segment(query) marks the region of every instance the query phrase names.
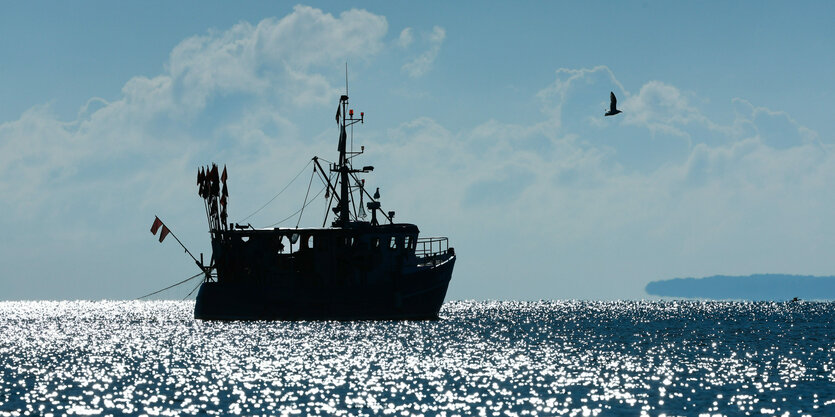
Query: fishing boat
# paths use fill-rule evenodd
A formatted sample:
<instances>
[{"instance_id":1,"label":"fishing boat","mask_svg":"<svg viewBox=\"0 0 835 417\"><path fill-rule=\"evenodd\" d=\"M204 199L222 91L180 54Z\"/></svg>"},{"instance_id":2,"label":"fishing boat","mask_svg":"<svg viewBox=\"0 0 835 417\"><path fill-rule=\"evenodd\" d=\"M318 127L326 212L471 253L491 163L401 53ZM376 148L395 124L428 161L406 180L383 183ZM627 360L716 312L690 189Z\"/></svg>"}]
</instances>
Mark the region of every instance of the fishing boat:
<instances>
[{"instance_id":1,"label":"fishing boat","mask_svg":"<svg viewBox=\"0 0 835 417\"><path fill-rule=\"evenodd\" d=\"M315 157L311 158L315 174L323 183L328 206L322 227L296 227L254 228L250 225L231 224L227 222L227 174L225 165L220 175L217 165L199 169L198 177L199 194L204 200L211 239L212 255L207 265L199 264L205 273L196 298L194 317L206 320L437 320L451 279L456 256L446 237L420 237L418 225L394 222L395 212L382 210L378 187L373 196L368 192L360 175L373 171L373 166L354 167L353 160L365 152L364 146L357 151L347 145L347 129L358 123L364 124L364 113L353 114L347 94L340 96L336 116L338 131L338 158L334 163ZM301 209L309 204L306 197Z\"/></svg>"}]
</instances>

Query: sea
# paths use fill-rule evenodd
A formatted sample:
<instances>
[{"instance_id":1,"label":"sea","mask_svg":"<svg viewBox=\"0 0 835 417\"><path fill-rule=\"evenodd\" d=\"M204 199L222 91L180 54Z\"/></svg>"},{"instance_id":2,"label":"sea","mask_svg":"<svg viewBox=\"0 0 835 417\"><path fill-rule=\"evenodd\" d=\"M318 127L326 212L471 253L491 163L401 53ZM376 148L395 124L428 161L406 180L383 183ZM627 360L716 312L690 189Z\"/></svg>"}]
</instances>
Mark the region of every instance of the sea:
<instances>
[{"instance_id":1,"label":"sea","mask_svg":"<svg viewBox=\"0 0 835 417\"><path fill-rule=\"evenodd\" d=\"M724 302L668 301L589 302L585 301L493 302L455 301L444 304L439 321L283 322L206 322L193 319L193 301L38 301L0 303L0 416L100 415L105 416L257 415L270 416L759 416L835 416L835 302Z\"/></svg>"}]
</instances>

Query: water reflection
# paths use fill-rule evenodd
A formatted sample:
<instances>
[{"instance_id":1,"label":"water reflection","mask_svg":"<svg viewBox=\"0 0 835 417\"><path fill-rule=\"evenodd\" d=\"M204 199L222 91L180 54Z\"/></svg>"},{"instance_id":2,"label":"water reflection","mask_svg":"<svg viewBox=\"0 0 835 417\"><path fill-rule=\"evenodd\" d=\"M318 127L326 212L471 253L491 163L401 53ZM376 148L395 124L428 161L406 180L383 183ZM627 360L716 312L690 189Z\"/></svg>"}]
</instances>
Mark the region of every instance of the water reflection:
<instances>
[{"instance_id":1,"label":"water reflection","mask_svg":"<svg viewBox=\"0 0 835 417\"><path fill-rule=\"evenodd\" d=\"M0 382L0 415L205 415L465 415L504 416L573 415L835 415L833 303L566 302L454 302L446 304L439 322L200 322L192 319L193 302L0 302Z\"/></svg>"}]
</instances>

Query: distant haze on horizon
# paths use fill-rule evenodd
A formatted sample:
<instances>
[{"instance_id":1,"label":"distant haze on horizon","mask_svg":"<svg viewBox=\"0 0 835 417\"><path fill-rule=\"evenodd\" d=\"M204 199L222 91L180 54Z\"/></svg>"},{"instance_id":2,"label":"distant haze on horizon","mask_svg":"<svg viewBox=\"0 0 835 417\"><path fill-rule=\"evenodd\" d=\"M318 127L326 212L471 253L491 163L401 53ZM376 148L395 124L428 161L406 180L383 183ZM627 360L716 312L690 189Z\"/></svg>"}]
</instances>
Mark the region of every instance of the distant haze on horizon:
<instances>
[{"instance_id":1,"label":"distant haze on horizon","mask_svg":"<svg viewBox=\"0 0 835 417\"><path fill-rule=\"evenodd\" d=\"M147 229L158 214L194 253L211 253L203 210L195 184L196 168L212 162L229 167L230 220L238 221L266 203L315 156L335 158L338 134L333 118L339 96L344 93L346 60L352 109L365 112L365 124L354 127L353 142L367 151L355 164L376 166L366 183L381 190L383 208L396 211L396 221L418 224L423 236L447 236L459 256L447 299L647 299L646 284L674 277L774 273L828 276L835 274L835 138L831 104L835 99L835 5L830 2L695 3L493 3L407 4L372 1L354 9L339 1L302 5L268 2L231 3L190 1L173 3L7 3L0 17L0 223L4 235L0 245L0 299L131 299L195 274L197 269L172 239L159 244ZM300 208L310 175L306 171L285 193L248 221L258 228L274 224ZM300 226L321 226L326 203L321 197L306 210ZM603 118L613 90L623 114ZM191 287L163 294L163 298L183 298Z\"/></svg>"}]
</instances>

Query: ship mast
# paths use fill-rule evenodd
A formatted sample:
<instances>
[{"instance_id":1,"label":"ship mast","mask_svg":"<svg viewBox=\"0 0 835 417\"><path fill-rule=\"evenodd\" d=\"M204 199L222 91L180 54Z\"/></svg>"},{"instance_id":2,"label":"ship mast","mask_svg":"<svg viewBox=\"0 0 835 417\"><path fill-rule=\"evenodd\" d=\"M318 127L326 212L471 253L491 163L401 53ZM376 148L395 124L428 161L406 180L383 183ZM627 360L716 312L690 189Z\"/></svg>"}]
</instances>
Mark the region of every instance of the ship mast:
<instances>
[{"instance_id":1,"label":"ship mast","mask_svg":"<svg viewBox=\"0 0 835 417\"><path fill-rule=\"evenodd\" d=\"M354 118L354 110L349 108L349 99L347 94L340 96L340 101L337 116L340 132L338 148L339 154L339 158L337 163L331 164L330 171L338 173L339 189L339 201L333 212L338 215L333 225L341 228L350 222L351 204L351 178L355 178L354 174L361 173L366 173L374 169L373 167L367 166L360 169L353 169L351 163L351 159L355 156L363 153L364 149L358 152L347 149L347 128L357 123L364 123L364 112L360 112L359 118ZM365 190L359 185L360 193L365 193ZM346 80L346 94L347 92L347 78Z\"/></svg>"},{"instance_id":2,"label":"ship mast","mask_svg":"<svg viewBox=\"0 0 835 417\"><path fill-rule=\"evenodd\" d=\"M340 192L339 213L337 221L338 225L345 225L349 220L349 171L350 167L347 155L346 145L347 143L347 133L346 129L350 120L346 117L348 108L348 94L341 96L340 100L342 107L342 115L340 135L338 148L339 154L339 163L337 168L340 178ZM351 110L351 121L353 125L353 110ZM346 84L346 94L347 92L347 82Z\"/></svg>"},{"instance_id":3,"label":"ship mast","mask_svg":"<svg viewBox=\"0 0 835 417\"><path fill-rule=\"evenodd\" d=\"M332 227L345 227L351 225L351 208L356 209L352 200L352 188L358 189L360 194L359 204L363 205L364 196L369 201L366 205L372 216L371 224L376 227L378 213L392 224L394 215L393 211L386 213L381 209L379 201L379 188L373 197L365 190L364 181L358 178L357 174L373 172L374 166L364 166L360 169L354 169L351 162L354 157L364 153L364 145L357 152L347 149L348 138L347 134L348 128L357 123L364 123L364 112L360 112L357 119L354 114L354 110L349 108L349 98L347 94L347 67L346 69L346 93L340 97L336 115L336 121L339 128L338 161L329 165L329 172L338 174L333 184L320 164L318 156L313 158L314 168L319 173L331 196L331 200L338 199L337 205L331 209L336 216L332 223ZM354 214L355 221L364 222L360 218L365 218L365 210L361 205L358 212ZM327 214L323 223L323 228L329 216ZM335 182L339 182L338 192ZM351 185L352 180L357 185ZM330 211L331 201L328 205Z\"/></svg>"},{"instance_id":4,"label":"ship mast","mask_svg":"<svg viewBox=\"0 0 835 417\"><path fill-rule=\"evenodd\" d=\"M340 101L342 108L342 116L339 144L339 162L340 168L339 172L340 178L340 206L338 221L340 225L345 225L349 220L349 214L348 201L349 195L348 170L349 168L346 149L347 143L347 124L348 96L348 68L346 60L345 67L345 81L346 87L345 94L341 96ZM353 110L351 110L351 117L353 120Z\"/></svg>"}]
</instances>

